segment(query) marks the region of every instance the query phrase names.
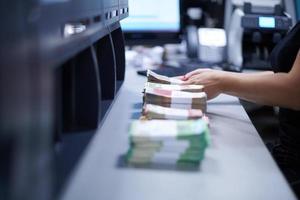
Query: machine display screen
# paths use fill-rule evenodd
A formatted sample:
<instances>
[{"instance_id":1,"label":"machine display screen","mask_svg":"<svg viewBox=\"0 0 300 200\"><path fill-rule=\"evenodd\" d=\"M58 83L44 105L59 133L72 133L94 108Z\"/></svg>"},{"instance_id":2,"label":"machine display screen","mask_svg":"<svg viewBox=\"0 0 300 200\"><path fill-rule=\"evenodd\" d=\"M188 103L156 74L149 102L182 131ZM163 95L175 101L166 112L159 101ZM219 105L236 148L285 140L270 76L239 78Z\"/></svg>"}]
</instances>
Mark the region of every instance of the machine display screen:
<instances>
[{"instance_id":1,"label":"machine display screen","mask_svg":"<svg viewBox=\"0 0 300 200\"><path fill-rule=\"evenodd\" d=\"M273 17L259 17L259 27L264 28L275 28L275 18Z\"/></svg>"}]
</instances>

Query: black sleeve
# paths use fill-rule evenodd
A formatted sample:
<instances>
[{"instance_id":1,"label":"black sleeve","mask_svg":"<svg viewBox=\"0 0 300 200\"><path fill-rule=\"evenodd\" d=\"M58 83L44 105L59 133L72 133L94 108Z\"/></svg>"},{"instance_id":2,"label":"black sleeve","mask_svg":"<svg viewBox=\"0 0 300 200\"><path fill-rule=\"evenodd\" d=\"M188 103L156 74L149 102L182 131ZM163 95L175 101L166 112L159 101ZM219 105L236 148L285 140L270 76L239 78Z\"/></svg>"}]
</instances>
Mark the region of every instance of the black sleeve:
<instances>
[{"instance_id":1,"label":"black sleeve","mask_svg":"<svg viewBox=\"0 0 300 200\"><path fill-rule=\"evenodd\" d=\"M291 69L296 58L298 52L300 48L300 22L298 22L288 34L277 44L271 53L270 58L271 65L275 73L276 72L289 72Z\"/></svg>"}]
</instances>

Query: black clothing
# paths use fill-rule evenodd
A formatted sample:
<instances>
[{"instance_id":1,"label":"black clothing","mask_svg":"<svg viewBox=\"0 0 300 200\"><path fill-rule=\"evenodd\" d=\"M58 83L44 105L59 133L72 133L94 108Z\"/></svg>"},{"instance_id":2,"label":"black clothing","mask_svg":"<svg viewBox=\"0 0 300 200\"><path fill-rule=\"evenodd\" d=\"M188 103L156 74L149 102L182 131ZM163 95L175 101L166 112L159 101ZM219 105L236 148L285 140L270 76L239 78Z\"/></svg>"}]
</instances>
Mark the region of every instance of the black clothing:
<instances>
[{"instance_id":1,"label":"black clothing","mask_svg":"<svg viewBox=\"0 0 300 200\"><path fill-rule=\"evenodd\" d=\"M274 71L277 72L289 72L292 67L300 47L300 22L298 22L282 40L276 45L272 51L270 58L271 65Z\"/></svg>"},{"instance_id":2,"label":"black clothing","mask_svg":"<svg viewBox=\"0 0 300 200\"><path fill-rule=\"evenodd\" d=\"M300 111L284 108L280 108L279 113L279 144L273 147L271 151L274 158L289 182L298 196L300 195ZM293 65L297 55L300 48L300 22L298 22L288 34L285 38L280 41L273 50L270 57L271 64L275 72L289 72ZM294 87L300 87L300 82L299 85L295 85Z\"/></svg>"},{"instance_id":3,"label":"black clothing","mask_svg":"<svg viewBox=\"0 0 300 200\"><path fill-rule=\"evenodd\" d=\"M275 72L289 72L291 69L296 58L298 52L300 48L300 22L298 22L282 41L280 41L273 50L270 58L271 60L271 64ZM280 108L279 114L280 132L280 144L285 147L287 151L291 151L291 154L299 154L299 164L300 162L300 111L296 111L291 109L284 108ZM297 84L295 87L299 87Z\"/></svg>"}]
</instances>

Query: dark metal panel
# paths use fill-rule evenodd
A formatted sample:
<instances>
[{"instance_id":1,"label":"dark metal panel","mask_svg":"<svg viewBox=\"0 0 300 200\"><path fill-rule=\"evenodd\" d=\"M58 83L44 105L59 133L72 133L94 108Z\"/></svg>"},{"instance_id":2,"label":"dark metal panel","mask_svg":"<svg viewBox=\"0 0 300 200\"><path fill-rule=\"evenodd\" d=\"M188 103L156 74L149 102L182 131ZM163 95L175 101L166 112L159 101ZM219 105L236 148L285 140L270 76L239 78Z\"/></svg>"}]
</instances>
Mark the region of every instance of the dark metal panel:
<instances>
[{"instance_id":1,"label":"dark metal panel","mask_svg":"<svg viewBox=\"0 0 300 200\"><path fill-rule=\"evenodd\" d=\"M121 20L129 16L129 11L128 0L119 0L119 16L120 20Z\"/></svg>"},{"instance_id":2,"label":"dark metal panel","mask_svg":"<svg viewBox=\"0 0 300 200\"><path fill-rule=\"evenodd\" d=\"M124 38L123 33L121 27L120 27L112 32L112 37L114 48L116 60L116 77L117 81L123 81L125 78L125 49Z\"/></svg>"},{"instance_id":3,"label":"dark metal panel","mask_svg":"<svg viewBox=\"0 0 300 200\"><path fill-rule=\"evenodd\" d=\"M40 8L39 37L41 48L43 49L41 57L51 66L59 64L74 56L77 52L81 51L89 46L94 42L108 33L107 29L104 26L103 13L101 1L81 1L78 0L74 1L68 1L64 3L42 4ZM86 29L82 32L74 35L66 36L64 31L67 24L76 25L84 25ZM93 35L94 40L90 40Z\"/></svg>"},{"instance_id":4,"label":"dark metal panel","mask_svg":"<svg viewBox=\"0 0 300 200\"><path fill-rule=\"evenodd\" d=\"M53 199L52 186L53 179L52 172L53 135L55 131L55 124L59 118L55 113L59 111L60 106L54 100L59 91L55 89L55 68L64 68L63 63L74 61L76 66L73 72L76 74L75 99L75 125L71 128L96 128L99 122L100 104L100 85L97 59L94 54L93 43L99 40L118 28L118 16L105 21L104 5L107 11L119 10L119 1L83 0L30 0L26 1L18 0L2 0L0 4L0 20L3 28L0 33L0 137L1 147L9 152L11 156L8 160L0 154L0 162L9 160L4 167L9 168L13 177L3 177L0 172L0 184L4 185L0 190L1 195L3 187L10 191L6 195L15 199ZM64 33L66 24L75 24L85 25L86 31L67 37ZM67 121L61 126L67 126ZM56 131L62 131L58 127Z\"/></svg>"},{"instance_id":5,"label":"dark metal panel","mask_svg":"<svg viewBox=\"0 0 300 200\"><path fill-rule=\"evenodd\" d=\"M95 46L97 54L97 58L99 62L99 69L101 84L102 99L105 100L109 100L114 99L116 91L116 62L111 35L107 35L95 44Z\"/></svg>"},{"instance_id":6,"label":"dark metal panel","mask_svg":"<svg viewBox=\"0 0 300 200\"><path fill-rule=\"evenodd\" d=\"M62 112L63 110L62 117L62 125L64 131L73 131L92 130L97 128L100 120L101 108L100 109L101 97L101 93L99 73L97 60L95 51L92 45L62 66L63 70L62 75Z\"/></svg>"},{"instance_id":7,"label":"dark metal panel","mask_svg":"<svg viewBox=\"0 0 300 200\"><path fill-rule=\"evenodd\" d=\"M0 20L3 27L0 34L0 133L1 141L6 140L11 141L8 148L12 156L9 163L1 163L9 166L11 173L6 183L9 191L9 198L16 199L52 199L52 193L51 156L53 121L53 82L51 70L44 65L40 63L37 57L39 51L38 44L36 40L36 25L33 21L32 9L38 5L37 1L5 0L0 2Z\"/></svg>"}]
</instances>

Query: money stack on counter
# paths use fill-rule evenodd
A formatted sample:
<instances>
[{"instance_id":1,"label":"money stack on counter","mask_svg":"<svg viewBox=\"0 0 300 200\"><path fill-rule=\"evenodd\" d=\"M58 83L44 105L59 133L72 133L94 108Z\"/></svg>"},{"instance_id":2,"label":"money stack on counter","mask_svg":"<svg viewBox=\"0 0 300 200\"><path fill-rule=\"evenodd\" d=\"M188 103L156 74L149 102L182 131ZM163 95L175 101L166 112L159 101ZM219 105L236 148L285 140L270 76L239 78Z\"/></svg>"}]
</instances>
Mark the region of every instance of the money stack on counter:
<instances>
[{"instance_id":1,"label":"money stack on counter","mask_svg":"<svg viewBox=\"0 0 300 200\"><path fill-rule=\"evenodd\" d=\"M200 119L196 120L160 120L138 121L134 121L131 125L129 133L131 147L127 154L127 160L129 164L145 164L176 165L180 166L189 164L190 165L198 166L203 158L205 149L207 147L209 140L209 133L206 122Z\"/></svg>"},{"instance_id":2,"label":"money stack on counter","mask_svg":"<svg viewBox=\"0 0 300 200\"><path fill-rule=\"evenodd\" d=\"M165 76L159 75L149 70L148 71L147 76L148 80L145 84L143 93L144 93L143 97L144 107L143 112L146 117L148 112L144 110L150 110L150 112L153 110L154 106L146 106L149 105L156 105L155 113L160 114L172 113L183 114L182 118L185 119L197 117L193 116L189 116L195 113L202 113L198 118L203 116L203 111L206 112L206 106L207 98L206 93L203 92L203 85L179 85L184 82L175 78L170 78ZM187 117L184 113L188 113Z\"/></svg>"},{"instance_id":3,"label":"money stack on counter","mask_svg":"<svg viewBox=\"0 0 300 200\"><path fill-rule=\"evenodd\" d=\"M196 93L180 91L164 90L166 89L150 88L146 87L144 91L144 97L143 99L145 104L153 104L171 108L193 109L199 109L205 111L206 111L206 94L203 92Z\"/></svg>"},{"instance_id":4,"label":"money stack on counter","mask_svg":"<svg viewBox=\"0 0 300 200\"><path fill-rule=\"evenodd\" d=\"M129 164L138 165L149 165L156 164L181 166L182 165L191 165L198 166L204 157L205 150L209 143L209 138L208 119L205 115L206 107L206 95L203 91L203 86L199 85L180 85L184 82L178 79L159 75L149 70L147 74L148 79L144 87L144 92L143 100L144 104L141 119L133 121L130 127L129 135L130 139L130 147L125 158Z\"/></svg>"}]
</instances>

